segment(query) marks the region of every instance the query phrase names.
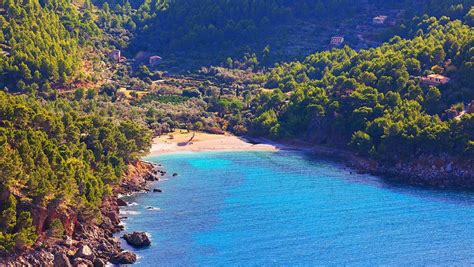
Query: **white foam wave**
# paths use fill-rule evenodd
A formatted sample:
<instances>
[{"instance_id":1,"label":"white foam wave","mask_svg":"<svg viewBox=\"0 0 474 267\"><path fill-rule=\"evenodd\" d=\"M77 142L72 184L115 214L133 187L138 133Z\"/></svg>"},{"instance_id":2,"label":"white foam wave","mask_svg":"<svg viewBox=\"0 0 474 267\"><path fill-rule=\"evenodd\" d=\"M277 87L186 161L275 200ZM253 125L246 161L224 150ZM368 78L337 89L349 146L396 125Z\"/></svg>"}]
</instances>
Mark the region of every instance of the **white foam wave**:
<instances>
[{"instance_id":1,"label":"white foam wave","mask_svg":"<svg viewBox=\"0 0 474 267\"><path fill-rule=\"evenodd\" d=\"M158 211L162 210L158 207L154 207L150 206L146 208L147 210L152 211Z\"/></svg>"},{"instance_id":2,"label":"white foam wave","mask_svg":"<svg viewBox=\"0 0 474 267\"><path fill-rule=\"evenodd\" d=\"M121 215L137 215L141 213L139 211L125 210L120 210L119 213Z\"/></svg>"}]
</instances>

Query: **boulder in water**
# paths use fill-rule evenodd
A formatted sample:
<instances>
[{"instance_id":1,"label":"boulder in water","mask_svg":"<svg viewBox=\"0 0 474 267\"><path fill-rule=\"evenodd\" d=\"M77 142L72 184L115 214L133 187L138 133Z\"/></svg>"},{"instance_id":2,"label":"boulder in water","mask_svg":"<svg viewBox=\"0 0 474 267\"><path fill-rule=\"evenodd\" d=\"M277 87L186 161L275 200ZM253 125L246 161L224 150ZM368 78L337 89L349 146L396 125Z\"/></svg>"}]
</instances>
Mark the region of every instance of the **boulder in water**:
<instances>
[{"instance_id":1,"label":"boulder in water","mask_svg":"<svg viewBox=\"0 0 474 267\"><path fill-rule=\"evenodd\" d=\"M123 237L127 242L130 245L137 248L146 247L151 245L151 242L145 232L134 232L130 234L125 234Z\"/></svg>"}]
</instances>

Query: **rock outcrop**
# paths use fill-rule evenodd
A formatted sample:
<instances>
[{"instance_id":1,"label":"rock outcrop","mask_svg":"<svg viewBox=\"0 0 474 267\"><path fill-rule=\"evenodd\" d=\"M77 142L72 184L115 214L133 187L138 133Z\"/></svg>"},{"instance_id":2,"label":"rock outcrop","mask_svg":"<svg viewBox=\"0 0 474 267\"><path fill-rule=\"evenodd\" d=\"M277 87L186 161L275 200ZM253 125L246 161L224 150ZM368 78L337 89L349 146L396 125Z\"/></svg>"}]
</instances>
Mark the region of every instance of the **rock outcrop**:
<instances>
[{"instance_id":1,"label":"rock outcrop","mask_svg":"<svg viewBox=\"0 0 474 267\"><path fill-rule=\"evenodd\" d=\"M109 262L116 264L130 264L136 262L136 255L131 252L122 250L119 239L114 238L113 234L124 229L120 224L119 205L124 204L118 199L117 195L148 190L148 181L154 181L163 173L153 165L139 160L129 166L128 170L120 185L114 188L112 195L104 199L100 208L102 220L97 220L79 212L72 206L67 206L62 203L53 201L46 207L29 204L24 204L21 209L30 211L39 236L38 240L34 246L21 251L0 256L0 266L67 266L104 266ZM60 238L52 238L47 235L48 225L57 218L64 225L64 236ZM140 242L145 245L149 241L148 237ZM9 197L5 195L0 195L1 200Z\"/></svg>"},{"instance_id":2,"label":"rock outcrop","mask_svg":"<svg viewBox=\"0 0 474 267\"><path fill-rule=\"evenodd\" d=\"M128 206L128 204L123 200L119 198L117 200L117 204L119 207Z\"/></svg>"},{"instance_id":3,"label":"rock outcrop","mask_svg":"<svg viewBox=\"0 0 474 267\"><path fill-rule=\"evenodd\" d=\"M344 163L362 173L369 173L382 176L387 180L406 184L431 187L444 188L467 189L471 190L474 189L474 159L460 155L456 157L447 154L431 155L421 155L408 159L377 160L356 154L344 149L340 149L327 146L320 146L314 145L310 148L314 154L343 161Z\"/></svg>"},{"instance_id":4,"label":"rock outcrop","mask_svg":"<svg viewBox=\"0 0 474 267\"><path fill-rule=\"evenodd\" d=\"M91 261L93 261L95 257L91 249L88 245L80 244L78 249L74 256L76 258L82 258L87 259Z\"/></svg>"},{"instance_id":5,"label":"rock outcrop","mask_svg":"<svg viewBox=\"0 0 474 267\"><path fill-rule=\"evenodd\" d=\"M82 258L75 258L73 261L73 266L76 267L92 267L94 266L92 262L89 260Z\"/></svg>"},{"instance_id":6,"label":"rock outcrop","mask_svg":"<svg viewBox=\"0 0 474 267\"><path fill-rule=\"evenodd\" d=\"M114 255L110 258L110 262L114 264L133 264L135 261L136 263L137 258L135 254L128 251L124 251Z\"/></svg>"},{"instance_id":7,"label":"rock outcrop","mask_svg":"<svg viewBox=\"0 0 474 267\"><path fill-rule=\"evenodd\" d=\"M71 264L69 259L65 253L56 253L58 254L54 255L54 266L71 267L72 267L72 264Z\"/></svg>"},{"instance_id":8,"label":"rock outcrop","mask_svg":"<svg viewBox=\"0 0 474 267\"><path fill-rule=\"evenodd\" d=\"M148 236L145 232L134 232L132 233L131 233L123 235L123 237L127 242L130 245L134 247L139 248L146 247L151 245L151 242Z\"/></svg>"}]
</instances>

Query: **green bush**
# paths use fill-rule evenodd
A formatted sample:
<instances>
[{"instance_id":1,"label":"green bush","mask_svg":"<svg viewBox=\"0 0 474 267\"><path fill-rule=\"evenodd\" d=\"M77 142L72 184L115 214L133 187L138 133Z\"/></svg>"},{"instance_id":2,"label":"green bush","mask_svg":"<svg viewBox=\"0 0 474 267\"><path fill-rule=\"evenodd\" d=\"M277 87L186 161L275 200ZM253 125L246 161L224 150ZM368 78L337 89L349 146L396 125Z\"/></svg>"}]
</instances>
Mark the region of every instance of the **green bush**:
<instances>
[{"instance_id":1,"label":"green bush","mask_svg":"<svg viewBox=\"0 0 474 267\"><path fill-rule=\"evenodd\" d=\"M64 232L64 227L60 219L56 218L50 224L48 228L48 232L49 236L59 238L63 236Z\"/></svg>"}]
</instances>

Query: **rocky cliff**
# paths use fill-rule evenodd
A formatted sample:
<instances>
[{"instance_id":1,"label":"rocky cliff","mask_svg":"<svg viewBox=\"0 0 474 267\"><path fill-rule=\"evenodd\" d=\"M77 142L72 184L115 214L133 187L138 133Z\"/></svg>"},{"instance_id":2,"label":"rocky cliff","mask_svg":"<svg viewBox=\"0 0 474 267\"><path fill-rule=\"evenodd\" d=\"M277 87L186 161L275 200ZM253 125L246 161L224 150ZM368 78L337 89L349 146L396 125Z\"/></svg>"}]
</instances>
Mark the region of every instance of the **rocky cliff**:
<instances>
[{"instance_id":1,"label":"rocky cliff","mask_svg":"<svg viewBox=\"0 0 474 267\"><path fill-rule=\"evenodd\" d=\"M28 204L20 208L30 211L33 217L33 222L36 227L39 238L32 247L21 251L0 257L0 266L105 266L108 262L128 264L137 260L134 254L123 250L118 239L113 237L113 234L121 230L118 200L118 195L141 191L148 191L148 184L158 179L164 172L159 170L157 166L141 161L137 161L130 165L120 184L116 185L113 189L113 194L104 198L99 212L89 214L79 213L73 206L65 206L57 202L50 203L47 207L35 206ZM52 237L46 226L55 220L60 220L64 228L63 232L60 236Z\"/></svg>"},{"instance_id":2,"label":"rocky cliff","mask_svg":"<svg viewBox=\"0 0 474 267\"><path fill-rule=\"evenodd\" d=\"M321 146L315 146L310 150L317 155L327 156L339 159L349 166L361 172L365 172L380 175L388 180L407 184L443 188L448 188L465 189L470 190L474 189L474 159L455 157L447 155L421 155L413 159L408 160L386 161L371 159L367 157L363 157L345 150Z\"/></svg>"}]
</instances>

